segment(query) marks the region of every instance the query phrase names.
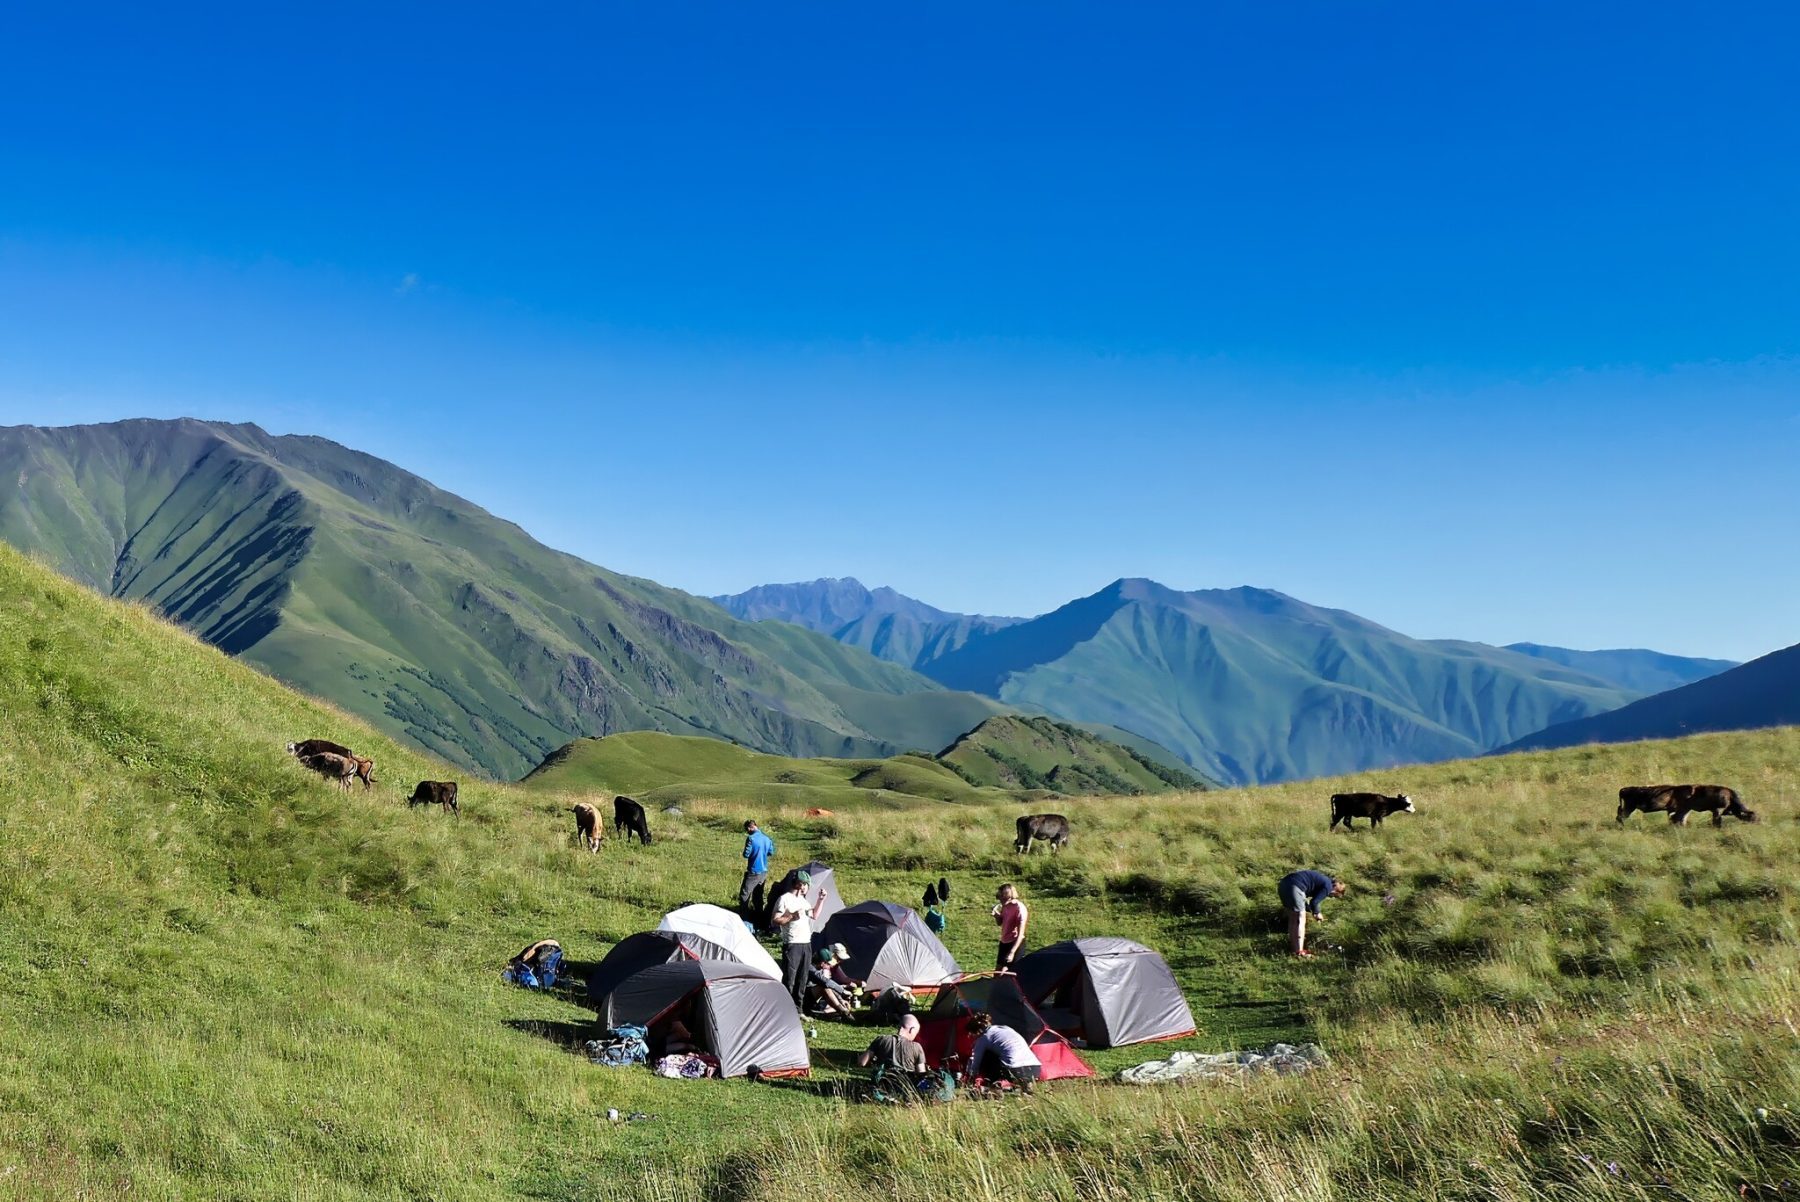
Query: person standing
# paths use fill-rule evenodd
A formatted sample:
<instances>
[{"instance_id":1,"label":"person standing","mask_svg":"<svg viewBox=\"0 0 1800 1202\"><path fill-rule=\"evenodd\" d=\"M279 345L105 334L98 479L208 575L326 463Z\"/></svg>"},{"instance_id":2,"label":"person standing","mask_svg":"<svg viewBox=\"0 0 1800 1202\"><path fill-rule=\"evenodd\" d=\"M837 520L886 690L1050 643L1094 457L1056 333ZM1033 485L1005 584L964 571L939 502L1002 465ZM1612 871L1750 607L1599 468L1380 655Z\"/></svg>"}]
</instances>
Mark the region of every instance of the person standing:
<instances>
[{"instance_id":1,"label":"person standing","mask_svg":"<svg viewBox=\"0 0 1800 1202\"><path fill-rule=\"evenodd\" d=\"M807 897L812 877L806 870L795 872L791 889L776 900L773 921L781 933L783 953L782 964L784 986L789 990L797 1009L804 1013L804 1001L810 966L812 924L822 910L826 894L822 888L816 901Z\"/></svg>"},{"instance_id":2,"label":"person standing","mask_svg":"<svg viewBox=\"0 0 1800 1202\"><path fill-rule=\"evenodd\" d=\"M1020 899L1017 887L1012 883L1001 885L997 892L997 904L993 909L992 914L999 928L998 950L995 967L995 972L1011 972L1013 963L1022 947L1025 938L1029 916L1028 908Z\"/></svg>"},{"instance_id":3,"label":"person standing","mask_svg":"<svg viewBox=\"0 0 1800 1202\"><path fill-rule=\"evenodd\" d=\"M1305 948L1307 920L1309 913L1316 922L1323 922L1322 903L1327 897L1342 897L1347 890L1346 885L1317 870L1301 869L1290 873L1281 879L1277 888L1287 917L1290 950L1296 957L1311 958L1313 953Z\"/></svg>"},{"instance_id":4,"label":"person standing","mask_svg":"<svg viewBox=\"0 0 1800 1202\"><path fill-rule=\"evenodd\" d=\"M767 876L770 859L776 850L774 841L762 831L754 820L744 822L746 841L743 854L746 866L740 888L739 901L739 914L760 926L763 907L763 891Z\"/></svg>"}]
</instances>

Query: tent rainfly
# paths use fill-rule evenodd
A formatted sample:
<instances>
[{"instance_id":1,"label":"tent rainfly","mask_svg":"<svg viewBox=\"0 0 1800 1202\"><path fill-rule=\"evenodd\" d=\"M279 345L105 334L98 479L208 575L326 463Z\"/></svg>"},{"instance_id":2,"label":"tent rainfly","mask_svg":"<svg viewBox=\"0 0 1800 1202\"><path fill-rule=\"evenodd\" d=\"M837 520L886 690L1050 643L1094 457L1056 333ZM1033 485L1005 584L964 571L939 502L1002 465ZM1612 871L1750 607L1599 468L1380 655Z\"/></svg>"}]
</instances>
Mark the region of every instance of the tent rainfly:
<instances>
[{"instance_id":1,"label":"tent rainfly","mask_svg":"<svg viewBox=\"0 0 1800 1202\"><path fill-rule=\"evenodd\" d=\"M932 1067L942 1067L952 1057L966 1064L975 1043L968 1030L968 1018L975 1012L989 1012L995 1023L1011 1027L1025 1039L1042 1064L1042 1080L1093 1076L1092 1071L1078 1056L1067 1040L1049 1026L1022 993L1016 976L1007 972L964 975L941 986L931 1007L922 1020L919 1040Z\"/></svg>"},{"instance_id":2,"label":"tent rainfly","mask_svg":"<svg viewBox=\"0 0 1800 1202\"><path fill-rule=\"evenodd\" d=\"M1194 1018L1169 966L1160 954L1139 943L1119 937L1088 937L1053 944L1022 957L1014 966L1023 992L1055 1030L1068 1037L1080 1036L1092 1047L1103 1048L1183 1037L1195 1032Z\"/></svg>"},{"instance_id":3,"label":"tent rainfly","mask_svg":"<svg viewBox=\"0 0 1800 1202\"><path fill-rule=\"evenodd\" d=\"M808 1045L791 996L782 984L738 962L680 959L646 968L624 979L598 1000L601 1022L609 1028L628 1024L648 1027L654 1037L673 1020L681 1017L699 1046L718 1057L722 1077L742 1076L752 1067L769 1076L795 1076L809 1073Z\"/></svg>"},{"instance_id":4,"label":"tent rainfly","mask_svg":"<svg viewBox=\"0 0 1800 1202\"><path fill-rule=\"evenodd\" d=\"M850 977L865 981L869 989L876 992L895 984L918 990L935 988L944 980L962 973L955 959L918 913L902 905L872 900L843 910L832 917L815 938L816 945L843 943L849 955L845 970Z\"/></svg>"},{"instance_id":5,"label":"tent rainfly","mask_svg":"<svg viewBox=\"0 0 1800 1202\"><path fill-rule=\"evenodd\" d=\"M587 983L589 997L595 1004L627 978L649 967L679 960L712 960L730 962L738 960L729 950L701 936L689 932L660 930L634 934L614 945L590 972Z\"/></svg>"},{"instance_id":6,"label":"tent rainfly","mask_svg":"<svg viewBox=\"0 0 1800 1202\"><path fill-rule=\"evenodd\" d=\"M800 870L808 871L810 878L808 899L816 904L823 897L823 905L814 923L815 931L845 907L845 902L837 887L834 870L822 862L811 861L788 871L766 896L760 927L766 931L774 928L773 915L776 900L791 889Z\"/></svg>"},{"instance_id":7,"label":"tent rainfly","mask_svg":"<svg viewBox=\"0 0 1800 1202\"><path fill-rule=\"evenodd\" d=\"M700 903L681 907L665 915L658 925L657 930L683 932L697 935L724 949L737 961L778 981L781 974L772 957L757 941L736 913L718 906Z\"/></svg>"}]
</instances>

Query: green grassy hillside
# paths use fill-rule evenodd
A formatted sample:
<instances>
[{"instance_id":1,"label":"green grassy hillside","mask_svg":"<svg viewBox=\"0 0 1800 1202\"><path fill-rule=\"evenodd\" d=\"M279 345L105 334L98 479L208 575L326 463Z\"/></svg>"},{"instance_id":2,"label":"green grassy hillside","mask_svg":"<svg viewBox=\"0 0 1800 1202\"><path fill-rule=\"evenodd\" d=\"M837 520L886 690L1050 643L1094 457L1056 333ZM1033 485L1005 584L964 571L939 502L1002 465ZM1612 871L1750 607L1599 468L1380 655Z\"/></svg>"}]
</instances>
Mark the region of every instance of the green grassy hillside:
<instances>
[{"instance_id":1,"label":"green grassy hillside","mask_svg":"<svg viewBox=\"0 0 1800 1202\"><path fill-rule=\"evenodd\" d=\"M606 570L544 547L519 528L380 460L317 437L270 436L254 426L188 421L135 421L49 430L19 426L0 430L0 471L18 486L0 497L0 537L106 594L145 602L221 647L430 751L498 778L516 779L571 737L644 729L722 737L783 755L880 756L915 746L940 747L1003 707L988 698L953 693L915 673L790 624L738 622L707 601Z\"/></svg>"},{"instance_id":2,"label":"green grassy hillside","mask_svg":"<svg viewBox=\"0 0 1800 1202\"><path fill-rule=\"evenodd\" d=\"M841 1095L849 1056L872 1032L822 1024L812 1080L782 1085L664 1082L642 1071L596 1069L569 1049L587 1030L579 1004L501 985L499 963L531 938L556 935L582 963L680 899L728 896L738 878L741 804L697 798L645 848L612 842L596 857L570 845L569 795L466 781L461 820L400 804L411 780L455 774L337 710L293 693L158 620L0 551L0 701L8 720L0 794L0 1173L5 1196L279 1199L777 1199L812 1181L848 1195L920 1199L1715 1198L1800 1178L1800 906L1792 866L1800 860L1800 731L1789 729L1479 760L1243 792L1061 802L1077 833L1063 855L1013 856L1010 800L947 804L897 794L819 822L784 804L764 812L787 865L816 855L834 864L847 897L907 900L942 873L954 883L947 942L971 966L992 955L988 903L996 881L1017 879L1034 911L1028 943L1119 932L1163 948L1193 1002L1201 1034L1176 1044L1089 1054L1103 1072L1176 1048L1227 1049L1280 1038L1318 1038L1334 1056L1323 1075L1146 1092L1100 1082L1049 1087L1036 1100L907 1111L852 1104ZM1611 819L1620 782L1709 778L1735 784L1767 820L1719 829ZM1310 963L1283 957L1273 928L1273 880L1295 864L1316 864L1351 882ZM280 744L301 735L332 735L378 758L380 789L342 794L285 758ZM1420 807L1374 833L1327 833L1326 795L1348 786L1406 789ZM655 1118L614 1127L602 1118L609 1105Z\"/></svg>"},{"instance_id":3,"label":"green grassy hillside","mask_svg":"<svg viewBox=\"0 0 1800 1202\"><path fill-rule=\"evenodd\" d=\"M971 783L1014 789L1043 789L1066 794L1132 795L1180 790L1199 791L1208 785L1190 772L1170 768L1117 743L1110 743L1089 732L1042 717L1002 716L986 720L936 757Z\"/></svg>"}]
</instances>

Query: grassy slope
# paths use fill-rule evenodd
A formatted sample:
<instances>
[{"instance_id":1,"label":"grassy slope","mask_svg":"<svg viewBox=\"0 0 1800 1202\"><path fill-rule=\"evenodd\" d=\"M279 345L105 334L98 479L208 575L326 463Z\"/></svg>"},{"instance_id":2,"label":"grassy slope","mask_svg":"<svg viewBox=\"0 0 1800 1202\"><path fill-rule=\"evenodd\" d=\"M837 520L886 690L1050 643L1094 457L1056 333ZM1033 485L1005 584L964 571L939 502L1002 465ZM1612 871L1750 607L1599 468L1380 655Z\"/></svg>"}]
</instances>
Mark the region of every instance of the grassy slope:
<instances>
[{"instance_id":1,"label":"grassy slope","mask_svg":"<svg viewBox=\"0 0 1800 1202\"><path fill-rule=\"evenodd\" d=\"M989 719L959 739L937 757L973 783L1004 788L1045 788L1072 794L1128 795L1166 792L1176 787L1199 791L1207 786L1190 773L1170 769L1117 744L1110 743L1089 732L1042 717L1002 716Z\"/></svg>"},{"instance_id":2,"label":"grassy slope","mask_svg":"<svg viewBox=\"0 0 1800 1202\"><path fill-rule=\"evenodd\" d=\"M442 756L503 778L517 778L571 737L643 728L723 736L773 751L807 755L881 755L919 745L939 747L1002 707L989 698L954 694L913 672L794 626L739 622L708 601L596 567L538 544L522 530L383 461L315 437L271 437L253 426L142 421L47 431L23 426L0 431L0 473L23 484L0 502L0 536L104 592L150 602L203 637Z\"/></svg>"},{"instance_id":3,"label":"grassy slope","mask_svg":"<svg viewBox=\"0 0 1800 1202\"><path fill-rule=\"evenodd\" d=\"M1010 805L899 800L808 824L791 807L763 811L790 862L816 854L834 863L847 894L907 899L942 871L954 881L950 946L971 965L990 954L986 903L994 881L1014 875L1035 907L1031 942L1117 931L1165 948L1195 1004L1206 1050L1314 1033L1335 1053L1334 1069L1319 1078L1143 1093L1105 1085L1055 1087L1036 1102L905 1112L847 1105L830 1094L843 1056L869 1033L825 1025L818 1077L782 1093L784 1122L768 1123L773 1086L660 1082L641 1072L597 1070L564 1049L584 1011L498 984L494 969L527 939L554 933L583 961L683 897L720 897L735 884L742 803L696 800L683 820L661 819L655 846L581 854L569 846L564 796L468 782L461 822L398 804L409 780L447 772L336 711L293 694L169 628L0 552L0 698L10 723L0 766L0 1169L11 1197L785 1199L797 1180L829 1180L839 1192L901 1198L1703 1198L1800 1175L1796 794L1800 733L1790 729L1410 768L1353 782L1414 793L1421 810L1373 834L1327 834L1324 797L1348 779L1181 799L1069 801L1078 834L1068 853L1020 862L1008 851ZM1615 830L1611 794L1620 781L1685 778L1734 782L1769 821L1717 831L1639 820ZM1269 927L1271 880L1296 863L1317 863L1357 885L1332 913L1320 962L1283 959ZM286 761L279 744L302 733L340 737L381 761L382 790L343 796ZM607 1105L656 1113L656 1121L614 1128L599 1119ZM1160 1048L1093 1054L1112 1069Z\"/></svg>"}]
</instances>

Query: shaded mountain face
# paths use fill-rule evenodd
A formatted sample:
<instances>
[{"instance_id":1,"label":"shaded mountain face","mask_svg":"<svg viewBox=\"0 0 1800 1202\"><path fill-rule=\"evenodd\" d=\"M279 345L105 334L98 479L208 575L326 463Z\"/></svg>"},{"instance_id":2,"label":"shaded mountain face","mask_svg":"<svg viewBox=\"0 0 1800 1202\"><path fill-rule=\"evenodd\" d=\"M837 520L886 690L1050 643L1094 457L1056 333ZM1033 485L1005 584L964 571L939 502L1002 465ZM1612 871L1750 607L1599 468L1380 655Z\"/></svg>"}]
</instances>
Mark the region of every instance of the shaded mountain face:
<instances>
[{"instance_id":1,"label":"shaded mountain face","mask_svg":"<svg viewBox=\"0 0 1800 1202\"><path fill-rule=\"evenodd\" d=\"M735 616L750 621L777 620L798 624L861 648L883 660L916 668L960 647L971 638L1020 622L1017 618L959 614L941 610L884 586L871 590L853 578L824 578L810 582L758 586L742 593L711 598Z\"/></svg>"},{"instance_id":2,"label":"shaded mountain face","mask_svg":"<svg viewBox=\"0 0 1800 1202\"><path fill-rule=\"evenodd\" d=\"M1642 699L1614 711L1560 724L1535 732L1499 749L1504 752L1549 749L1592 743L1610 743L1683 736L1690 734L1800 724L1800 645L1795 645L1743 664L1711 677Z\"/></svg>"},{"instance_id":3,"label":"shaded mountain face","mask_svg":"<svg viewBox=\"0 0 1800 1202\"><path fill-rule=\"evenodd\" d=\"M453 761L509 778L521 775L571 738L638 729L710 735L783 755L878 755L945 744L1002 708L989 699L948 691L920 675L794 625L740 622L705 600L600 568L538 544L518 527L383 461L317 437L271 436L253 425L148 420L56 429L0 429L0 468L16 486L0 497L0 536L104 593L147 603L231 653Z\"/></svg>"},{"instance_id":4,"label":"shaded mountain face","mask_svg":"<svg viewBox=\"0 0 1800 1202\"><path fill-rule=\"evenodd\" d=\"M904 649L914 667L949 687L988 695L1025 709L1128 730L1171 749L1206 776L1235 783L1265 782L1473 755L1554 723L1615 709L1672 679L1695 680L1719 669L1720 661L1685 660L1652 652L1582 652L1529 645L1504 649L1474 642L1415 640L1347 612L1319 608L1277 592L1251 588L1178 592L1148 580L1124 579L1039 617L979 628L938 622L936 641L912 641ZM832 632L838 637L858 637L877 619L865 615Z\"/></svg>"}]
</instances>

